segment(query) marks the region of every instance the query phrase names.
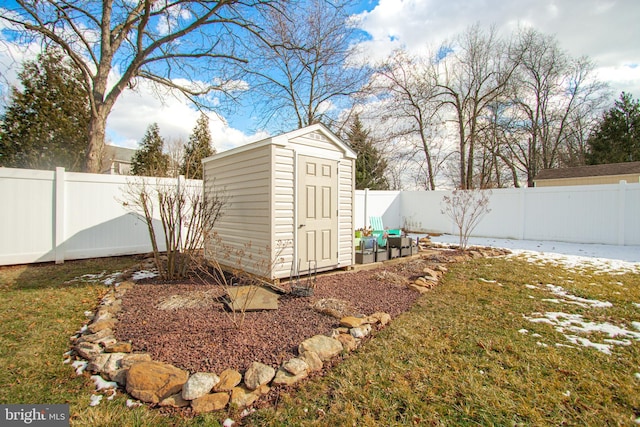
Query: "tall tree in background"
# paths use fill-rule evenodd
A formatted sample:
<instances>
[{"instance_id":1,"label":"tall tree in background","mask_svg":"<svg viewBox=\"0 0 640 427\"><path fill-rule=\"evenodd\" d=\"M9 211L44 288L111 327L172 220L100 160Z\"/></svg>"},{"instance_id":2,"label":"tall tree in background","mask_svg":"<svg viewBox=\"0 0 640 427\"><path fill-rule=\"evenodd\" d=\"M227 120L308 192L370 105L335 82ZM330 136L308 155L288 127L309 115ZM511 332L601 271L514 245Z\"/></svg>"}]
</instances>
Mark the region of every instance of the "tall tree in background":
<instances>
[{"instance_id":1,"label":"tall tree in background","mask_svg":"<svg viewBox=\"0 0 640 427\"><path fill-rule=\"evenodd\" d=\"M136 152L132 160L132 174L140 176L151 176L162 177L167 176L169 160L168 156L163 153L164 139L160 136L158 123L154 123L148 127L141 142L141 146Z\"/></svg>"},{"instance_id":2,"label":"tall tree in background","mask_svg":"<svg viewBox=\"0 0 640 427\"><path fill-rule=\"evenodd\" d=\"M510 152L513 165L525 174L528 186L533 186L533 179L541 169L560 167L563 160L575 159L584 150L585 126L593 112L598 110L602 99L603 85L593 78L595 66L586 58L573 58L559 47L557 40L552 36L542 34L532 29L525 29L516 34L514 45L512 49L511 60L518 67L509 85L510 91L507 104L514 107L502 111L513 116L510 121L512 126L509 130L512 137L505 148Z\"/></svg>"},{"instance_id":3,"label":"tall tree in background","mask_svg":"<svg viewBox=\"0 0 640 427\"><path fill-rule=\"evenodd\" d=\"M51 170L57 167L63 167L70 171L81 171L84 163L84 151L86 147L90 114L88 96L81 83L82 77L72 62L65 60L60 50L49 48L39 55L36 61L27 61L19 75L22 88L12 88L9 104L0 123L0 166Z\"/></svg>"},{"instance_id":4,"label":"tall tree in background","mask_svg":"<svg viewBox=\"0 0 640 427\"><path fill-rule=\"evenodd\" d=\"M631 94L623 92L613 107L604 113L601 121L588 140L589 151L587 155L588 164L601 164L640 161L640 103L638 99L634 100Z\"/></svg>"},{"instance_id":5,"label":"tall tree in background","mask_svg":"<svg viewBox=\"0 0 640 427\"><path fill-rule=\"evenodd\" d=\"M503 96L517 64L508 60L508 50L494 28L486 30L475 24L466 30L456 39L452 53L439 61L439 67L437 87L441 94L441 106L450 111L457 129L459 182L457 186L461 189L474 189L478 183L474 182L474 168L476 164L476 154L479 144L479 133L489 108ZM446 46L440 50L446 50Z\"/></svg>"},{"instance_id":6,"label":"tall tree in background","mask_svg":"<svg viewBox=\"0 0 640 427\"><path fill-rule=\"evenodd\" d=\"M165 87L178 90L194 102L206 103L208 98L199 96L213 91L232 93L238 89L238 65L245 65L247 52L240 50L242 33L259 31L255 23L261 18L260 9L273 7L278 10L278 0L217 1L179 0L164 2L149 0L132 1L128 0L16 0L0 9L0 18L3 22L2 30L10 39L30 41L34 38L59 47L81 72L83 85L89 96L90 116L84 170L88 172L99 172L107 119L116 101L125 89L134 87L139 79L145 79Z\"/></svg>"},{"instance_id":7,"label":"tall tree in background","mask_svg":"<svg viewBox=\"0 0 640 427\"><path fill-rule=\"evenodd\" d=\"M366 80L367 68L354 62L355 44L355 28L348 23L347 1L308 0L304 2L288 2L283 10L270 12L267 26L256 42L261 46L254 71L257 83L254 88L268 100L262 108L266 121L274 120L287 126L295 126L299 128L319 122L331 126L337 114L350 100L350 96L358 92Z\"/></svg>"},{"instance_id":8,"label":"tall tree in background","mask_svg":"<svg viewBox=\"0 0 640 427\"><path fill-rule=\"evenodd\" d=\"M415 151L424 153L423 171L428 190L435 190L436 186L435 178L439 164L437 155L439 151L433 137L437 132L439 94L436 85L435 67L431 59L418 56L412 56L402 51L395 51L378 69L368 88L375 93L381 93L385 99L386 113L383 117L383 121L389 124L387 135L392 138L408 138L417 141Z\"/></svg>"},{"instance_id":9,"label":"tall tree in background","mask_svg":"<svg viewBox=\"0 0 640 427\"><path fill-rule=\"evenodd\" d=\"M180 174L184 175L187 179L203 179L203 170L202 159L203 159L216 153L212 146L212 140L209 128L209 119L207 115L202 113L198 119L191 135L184 149L183 160L180 169Z\"/></svg>"},{"instance_id":10,"label":"tall tree in background","mask_svg":"<svg viewBox=\"0 0 640 427\"><path fill-rule=\"evenodd\" d=\"M385 175L387 163L375 146L367 131L363 126L357 113L347 133L347 137L351 146L357 154L355 175L356 181L356 189L386 190L390 188Z\"/></svg>"}]
</instances>

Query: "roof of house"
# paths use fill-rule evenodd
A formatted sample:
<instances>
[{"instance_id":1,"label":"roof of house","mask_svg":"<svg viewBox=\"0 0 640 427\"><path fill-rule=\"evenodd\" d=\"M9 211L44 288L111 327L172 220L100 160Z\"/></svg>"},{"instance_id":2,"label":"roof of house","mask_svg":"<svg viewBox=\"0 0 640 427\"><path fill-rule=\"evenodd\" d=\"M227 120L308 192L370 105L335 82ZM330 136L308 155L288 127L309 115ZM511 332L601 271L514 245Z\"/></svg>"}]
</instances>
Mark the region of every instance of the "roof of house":
<instances>
[{"instance_id":1,"label":"roof of house","mask_svg":"<svg viewBox=\"0 0 640 427\"><path fill-rule=\"evenodd\" d=\"M622 175L633 174L640 174L640 161L636 162L630 162L583 166L577 167L553 169L545 169L539 172L535 178L535 180L573 178L600 176Z\"/></svg>"},{"instance_id":2,"label":"roof of house","mask_svg":"<svg viewBox=\"0 0 640 427\"><path fill-rule=\"evenodd\" d=\"M104 152L103 159L115 161L131 163L136 150L128 148L111 145L105 144L104 148Z\"/></svg>"}]
</instances>

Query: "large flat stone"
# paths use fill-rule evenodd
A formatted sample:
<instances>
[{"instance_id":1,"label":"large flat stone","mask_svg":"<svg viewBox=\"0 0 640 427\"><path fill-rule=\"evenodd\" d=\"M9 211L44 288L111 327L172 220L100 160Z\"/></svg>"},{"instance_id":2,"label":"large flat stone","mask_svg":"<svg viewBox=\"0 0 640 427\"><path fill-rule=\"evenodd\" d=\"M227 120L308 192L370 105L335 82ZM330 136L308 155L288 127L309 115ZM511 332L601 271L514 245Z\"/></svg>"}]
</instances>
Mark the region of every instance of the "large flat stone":
<instances>
[{"instance_id":1,"label":"large flat stone","mask_svg":"<svg viewBox=\"0 0 640 427\"><path fill-rule=\"evenodd\" d=\"M234 286L226 288L229 300L227 303L231 310L236 311L278 310L278 294L263 287L250 285L252 286Z\"/></svg>"},{"instance_id":2,"label":"large flat stone","mask_svg":"<svg viewBox=\"0 0 640 427\"><path fill-rule=\"evenodd\" d=\"M144 402L154 403L158 403L168 397L180 391L188 379L188 372L173 366L159 362L152 361L136 363L128 370L126 380L126 389L132 396Z\"/></svg>"}]
</instances>

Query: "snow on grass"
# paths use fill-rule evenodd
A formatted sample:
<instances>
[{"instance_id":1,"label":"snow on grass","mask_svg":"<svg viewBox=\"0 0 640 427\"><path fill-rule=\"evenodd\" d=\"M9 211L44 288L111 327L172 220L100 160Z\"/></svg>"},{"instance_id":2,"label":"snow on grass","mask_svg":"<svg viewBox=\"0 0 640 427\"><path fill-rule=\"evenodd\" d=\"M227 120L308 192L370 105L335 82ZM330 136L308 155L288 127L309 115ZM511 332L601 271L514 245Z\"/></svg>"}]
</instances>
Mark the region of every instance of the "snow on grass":
<instances>
[{"instance_id":1,"label":"snow on grass","mask_svg":"<svg viewBox=\"0 0 640 427\"><path fill-rule=\"evenodd\" d=\"M583 298L570 294L562 287L550 284L547 284L546 287L554 294L562 297L561 303L566 303L578 305L582 307L605 308L612 307L612 303L609 302Z\"/></svg>"},{"instance_id":2,"label":"snow on grass","mask_svg":"<svg viewBox=\"0 0 640 427\"><path fill-rule=\"evenodd\" d=\"M582 315L559 312L547 312L545 313L535 313L531 316L523 316L529 321L535 323L544 323L553 326L558 332L562 333L569 342L573 344L594 348L606 354L611 354L612 347L616 345L622 345L626 346L631 345L631 340L640 341L640 332L636 332L607 322L598 322L586 321ZM600 343L594 342L582 336L574 335L579 334L588 335L592 333L600 333L609 336L609 339L603 339L604 343ZM619 337L624 339L614 339Z\"/></svg>"},{"instance_id":3,"label":"snow on grass","mask_svg":"<svg viewBox=\"0 0 640 427\"><path fill-rule=\"evenodd\" d=\"M90 401L89 406L93 407L99 405L103 397L102 395L92 395L90 399Z\"/></svg>"},{"instance_id":4,"label":"snow on grass","mask_svg":"<svg viewBox=\"0 0 640 427\"><path fill-rule=\"evenodd\" d=\"M86 274L69 280L64 283L68 284L73 283L101 283L107 285L112 285L116 283L121 276L121 272L115 272L107 275L107 271L103 271L95 274Z\"/></svg>"},{"instance_id":5,"label":"snow on grass","mask_svg":"<svg viewBox=\"0 0 640 427\"><path fill-rule=\"evenodd\" d=\"M76 360L78 361L74 361L71 365L75 370L77 376L82 375L88 364L88 362L86 361Z\"/></svg>"},{"instance_id":6,"label":"snow on grass","mask_svg":"<svg viewBox=\"0 0 640 427\"><path fill-rule=\"evenodd\" d=\"M579 271L589 268L599 272L618 274L629 272L640 273L640 246L569 243L565 242L485 238L471 237L468 245L477 246L485 246L508 249L512 251L514 256L522 256L531 262L542 262L560 265ZM439 236L431 236L431 241L438 244L458 244L458 235L452 235L444 234ZM419 235L411 235L416 238Z\"/></svg>"},{"instance_id":7,"label":"snow on grass","mask_svg":"<svg viewBox=\"0 0 640 427\"><path fill-rule=\"evenodd\" d=\"M158 272L154 270L140 270L135 272L132 276L132 280L136 281L148 278L152 278L158 276Z\"/></svg>"},{"instance_id":8,"label":"snow on grass","mask_svg":"<svg viewBox=\"0 0 640 427\"><path fill-rule=\"evenodd\" d=\"M104 380L100 375L92 375L91 378L94 382L97 391L111 389L115 389L119 386L116 382Z\"/></svg>"}]
</instances>

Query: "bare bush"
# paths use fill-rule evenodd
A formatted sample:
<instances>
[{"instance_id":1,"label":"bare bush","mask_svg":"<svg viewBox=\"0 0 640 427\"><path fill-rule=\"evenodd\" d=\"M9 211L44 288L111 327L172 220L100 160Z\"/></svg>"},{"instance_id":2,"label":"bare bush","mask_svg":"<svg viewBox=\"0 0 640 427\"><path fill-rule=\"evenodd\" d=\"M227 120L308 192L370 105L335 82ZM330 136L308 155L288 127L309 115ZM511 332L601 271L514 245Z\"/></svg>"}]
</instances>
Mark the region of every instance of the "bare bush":
<instances>
[{"instance_id":1,"label":"bare bush","mask_svg":"<svg viewBox=\"0 0 640 427\"><path fill-rule=\"evenodd\" d=\"M492 210L488 207L491 190L462 190L458 189L453 191L451 196L445 196L442 201L441 212L446 215L456 224L459 234L459 246L461 250L465 250L468 244L468 240L471 233L476 227L484 216Z\"/></svg>"},{"instance_id":2,"label":"bare bush","mask_svg":"<svg viewBox=\"0 0 640 427\"><path fill-rule=\"evenodd\" d=\"M129 181L124 192L123 205L133 212L143 215L149 232L155 263L162 280L172 280L186 277L195 260L199 257L206 236L211 235L215 223L221 218L227 199L222 192L211 192L212 196L205 198L201 189L190 188L181 177L175 180L165 179L158 179L153 186L144 178ZM158 233L154 225L156 208L159 214L162 234ZM160 249L163 238L166 251L166 258L162 257Z\"/></svg>"}]
</instances>

